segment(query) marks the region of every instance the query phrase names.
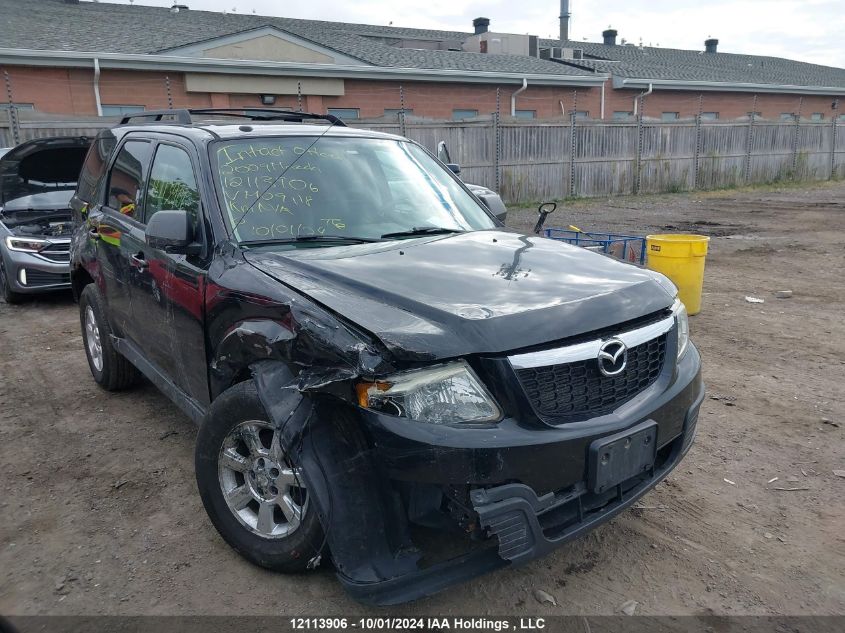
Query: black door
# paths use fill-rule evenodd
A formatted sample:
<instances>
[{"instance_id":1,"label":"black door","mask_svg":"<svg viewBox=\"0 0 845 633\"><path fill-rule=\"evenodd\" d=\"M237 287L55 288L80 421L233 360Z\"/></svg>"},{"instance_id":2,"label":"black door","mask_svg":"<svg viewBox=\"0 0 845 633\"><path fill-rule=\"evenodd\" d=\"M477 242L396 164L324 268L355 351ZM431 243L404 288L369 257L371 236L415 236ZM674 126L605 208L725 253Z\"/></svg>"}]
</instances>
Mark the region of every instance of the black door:
<instances>
[{"instance_id":1,"label":"black door","mask_svg":"<svg viewBox=\"0 0 845 633\"><path fill-rule=\"evenodd\" d=\"M90 208L88 214L89 237L96 245L102 283L101 288L104 292L113 329L117 335L132 337L130 318L132 312L130 288L135 271L131 257L140 247L139 240L143 240L142 225L138 217L143 206L144 185L147 177L153 147L152 142L128 139L121 147L110 170L104 206Z\"/></svg>"},{"instance_id":2,"label":"black door","mask_svg":"<svg viewBox=\"0 0 845 633\"><path fill-rule=\"evenodd\" d=\"M132 305L131 327L149 361L153 362L172 381L190 396L203 405L209 402L204 332L204 287L206 272L201 257L167 253L149 246L142 239L132 244L137 250L131 254L131 260L137 272L130 289ZM161 142L157 146L150 170L144 209L144 225L157 211L183 209L194 217L194 230L197 241L202 243L203 239L200 222L201 206L191 147Z\"/></svg>"}]
</instances>

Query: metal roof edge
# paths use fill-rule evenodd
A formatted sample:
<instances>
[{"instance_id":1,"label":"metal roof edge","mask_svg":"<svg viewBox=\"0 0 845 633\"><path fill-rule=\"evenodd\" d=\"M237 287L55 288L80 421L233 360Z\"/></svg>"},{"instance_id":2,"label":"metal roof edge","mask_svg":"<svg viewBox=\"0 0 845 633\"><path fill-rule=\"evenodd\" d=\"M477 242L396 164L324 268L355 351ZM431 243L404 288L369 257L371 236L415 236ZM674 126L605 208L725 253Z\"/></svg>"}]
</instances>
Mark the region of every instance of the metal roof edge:
<instances>
[{"instance_id":1,"label":"metal roof edge","mask_svg":"<svg viewBox=\"0 0 845 633\"><path fill-rule=\"evenodd\" d=\"M483 83L521 83L524 77L533 85L601 86L610 76L605 74L587 76L443 69L403 68L398 67L349 65L199 58L152 54L133 54L0 48L0 63L21 66L56 66L58 62L68 67L92 67L95 59L99 60L100 68L107 69L147 70L168 70L185 72L266 75L295 73L301 76L372 79L402 79L420 81Z\"/></svg>"},{"instance_id":2,"label":"metal roof edge","mask_svg":"<svg viewBox=\"0 0 845 633\"><path fill-rule=\"evenodd\" d=\"M627 88L648 89L650 85L656 90L685 90L764 93L812 94L830 96L840 96L845 95L845 87L787 85L732 82L678 80L621 77L613 75L613 89Z\"/></svg>"}]
</instances>

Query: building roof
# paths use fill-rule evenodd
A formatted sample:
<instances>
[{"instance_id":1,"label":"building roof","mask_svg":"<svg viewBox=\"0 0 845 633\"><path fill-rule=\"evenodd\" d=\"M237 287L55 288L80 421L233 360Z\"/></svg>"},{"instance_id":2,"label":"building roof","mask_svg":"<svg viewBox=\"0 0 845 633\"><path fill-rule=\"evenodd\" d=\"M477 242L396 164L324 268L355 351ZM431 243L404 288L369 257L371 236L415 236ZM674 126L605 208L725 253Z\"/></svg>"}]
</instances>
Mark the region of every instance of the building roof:
<instances>
[{"instance_id":1,"label":"building roof","mask_svg":"<svg viewBox=\"0 0 845 633\"><path fill-rule=\"evenodd\" d=\"M845 69L771 57L693 50L540 39L540 49L556 46L583 50L585 59L555 61L522 55L497 55L448 50L428 50L422 46L427 42L441 42L440 48L456 48L473 33L261 16L253 14L222 13L189 9L173 13L169 8L101 2L68 3L63 0L0 0L0 47L6 49L60 52L110 54L172 60L184 54L180 48L269 28L305 40L322 49L340 54L348 62L395 75L409 69L434 75L447 74L488 82L500 75L512 82L519 75L541 77L551 82L594 85L607 75L613 75L614 87L697 88L713 90L784 91L812 94L845 94ZM404 40L417 41L419 48L394 46Z\"/></svg>"},{"instance_id":2,"label":"building roof","mask_svg":"<svg viewBox=\"0 0 845 633\"><path fill-rule=\"evenodd\" d=\"M59 0L0 0L0 46L12 49L33 49L57 51L89 51L130 54L164 54L173 49L204 41L266 27L280 30L373 66L399 68L512 73L593 78L596 72L521 55L490 55L457 51L423 50L390 46L381 40L390 38L461 42L468 33L390 27L204 11L191 9L173 13L169 8L99 2L72 4Z\"/></svg>"},{"instance_id":3,"label":"building roof","mask_svg":"<svg viewBox=\"0 0 845 633\"><path fill-rule=\"evenodd\" d=\"M559 46L583 50L585 60L567 60L566 63L587 69L610 73L617 77L685 82L716 82L730 84L745 84L791 86L821 86L845 88L845 69L825 66L774 57L719 52L707 53L702 50L689 50L631 45L606 45L602 43L552 40L543 39L540 43L541 47Z\"/></svg>"}]
</instances>

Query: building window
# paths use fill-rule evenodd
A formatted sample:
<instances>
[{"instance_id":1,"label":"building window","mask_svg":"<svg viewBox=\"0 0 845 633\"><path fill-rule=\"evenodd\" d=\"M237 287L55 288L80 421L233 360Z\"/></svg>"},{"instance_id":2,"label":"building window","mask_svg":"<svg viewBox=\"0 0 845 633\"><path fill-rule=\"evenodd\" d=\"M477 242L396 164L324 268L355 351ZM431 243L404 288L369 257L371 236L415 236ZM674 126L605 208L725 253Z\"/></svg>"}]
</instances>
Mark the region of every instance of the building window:
<instances>
[{"instance_id":1,"label":"building window","mask_svg":"<svg viewBox=\"0 0 845 633\"><path fill-rule=\"evenodd\" d=\"M783 121L793 121L797 118L796 117L795 113L789 112L787 113L781 113L780 116L780 120Z\"/></svg>"},{"instance_id":2,"label":"building window","mask_svg":"<svg viewBox=\"0 0 845 633\"><path fill-rule=\"evenodd\" d=\"M576 120L586 120L590 119L589 111L576 111L575 116Z\"/></svg>"},{"instance_id":3,"label":"building window","mask_svg":"<svg viewBox=\"0 0 845 633\"><path fill-rule=\"evenodd\" d=\"M702 112L701 117L702 120L718 120L719 118L719 112Z\"/></svg>"},{"instance_id":4,"label":"building window","mask_svg":"<svg viewBox=\"0 0 845 633\"><path fill-rule=\"evenodd\" d=\"M536 110L515 110L515 117L519 119L532 119L536 118Z\"/></svg>"},{"instance_id":5,"label":"building window","mask_svg":"<svg viewBox=\"0 0 845 633\"><path fill-rule=\"evenodd\" d=\"M384 116L387 117L397 119L403 110L399 109L392 109L384 108ZM415 110L412 109L404 109L405 116L412 116Z\"/></svg>"},{"instance_id":6,"label":"building window","mask_svg":"<svg viewBox=\"0 0 845 633\"><path fill-rule=\"evenodd\" d=\"M661 115L661 120L665 122L671 121L675 121L679 119L679 112L663 112Z\"/></svg>"},{"instance_id":7,"label":"building window","mask_svg":"<svg viewBox=\"0 0 845 633\"><path fill-rule=\"evenodd\" d=\"M473 118L478 117L478 109L453 109L452 120L460 120Z\"/></svg>"},{"instance_id":8,"label":"building window","mask_svg":"<svg viewBox=\"0 0 845 633\"><path fill-rule=\"evenodd\" d=\"M633 117L633 112L629 111L614 111L612 117L614 121L630 121Z\"/></svg>"},{"instance_id":9,"label":"building window","mask_svg":"<svg viewBox=\"0 0 845 633\"><path fill-rule=\"evenodd\" d=\"M143 112L146 108L141 105L108 105L102 104L102 116L123 116Z\"/></svg>"},{"instance_id":10,"label":"building window","mask_svg":"<svg viewBox=\"0 0 845 633\"><path fill-rule=\"evenodd\" d=\"M12 106L19 110L23 110L34 111L34 105L30 103L14 103L10 104L7 102L3 103L0 103L0 110L9 110L11 105Z\"/></svg>"},{"instance_id":11,"label":"building window","mask_svg":"<svg viewBox=\"0 0 845 633\"><path fill-rule=\"evenodd\" d=\"M747 116L750 118L753 116L755 119L762 118L762 116L761 112L747 112Z\"/></svg>"},{"instance_id":12,"label":"building window","mask_svg":"<svg viewBox=\"0 0 845 633\"><path fill-rule=\"evenodd\" d=\"M811 118L811 121L823 121L824 119L824 114L822 113L813 113L810 118Z\"/></svg>"},{"instance_id":13,"label":"building window","mask_svg":"<svg viewBox=\"0 0 845 633\"><path fill-rule=\"evenodd\" d=\"M360 110L357 108L328 108L327 113L331 115L335 116L342 120L360 119Z\"/></svg>"}]
</instances>

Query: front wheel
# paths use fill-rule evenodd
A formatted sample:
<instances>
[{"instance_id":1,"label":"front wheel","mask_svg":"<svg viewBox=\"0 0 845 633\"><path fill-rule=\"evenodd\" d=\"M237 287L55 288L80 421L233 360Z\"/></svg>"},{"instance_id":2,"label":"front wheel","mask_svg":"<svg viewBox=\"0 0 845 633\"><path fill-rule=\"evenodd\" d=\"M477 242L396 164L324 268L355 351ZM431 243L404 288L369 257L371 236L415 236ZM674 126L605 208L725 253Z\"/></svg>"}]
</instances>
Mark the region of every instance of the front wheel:
<instances>
[{"instance_id":1,"label":"front wheel","mask_svg":"<svg viewBox=\"0 0 845 633\"><path fill-rule=\"evenodd\" d=\"M311 560L320 555L323 544L323 534L317 514L299 470L280 447L280 431L274 429L260 401L254 382L248 381L234 386L215 400L198 435L195 456L196 477L201 498L212 523L226 542L243 556L255 564L279 571L296 572L305 570Z\"/></svg>"}]
</instances>

